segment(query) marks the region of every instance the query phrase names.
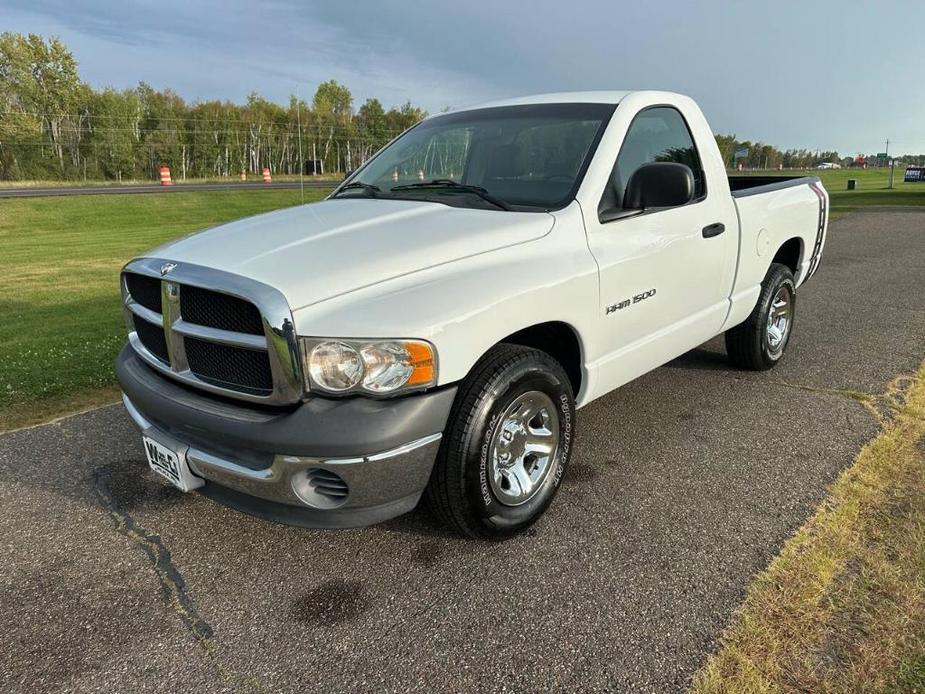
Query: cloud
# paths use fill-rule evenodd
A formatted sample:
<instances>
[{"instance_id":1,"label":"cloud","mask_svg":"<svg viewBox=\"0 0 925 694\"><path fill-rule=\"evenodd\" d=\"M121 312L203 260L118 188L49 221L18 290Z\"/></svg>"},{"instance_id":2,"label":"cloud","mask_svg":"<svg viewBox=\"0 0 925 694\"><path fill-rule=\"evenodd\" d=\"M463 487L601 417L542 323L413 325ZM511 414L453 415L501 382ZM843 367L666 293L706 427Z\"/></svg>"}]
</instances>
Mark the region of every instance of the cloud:
<instances>
[{"instance_id":1,"label":"cloud","mask_svg":"<svg viewBox=\"0 0 925 694\"><path fill-rule=\"evenodd\" d=\"M374 95L390 106L410 100L432 111L494 98L547 91L591 89L660 88L689 93L700 102L716 130L786 146L873 150L883 133L925 152L925 134L919 121L901 115L925 109L925 94L919 89L922 61L896 41L886 39L859 59L855 41L881 20L877 4L849 5L831 0L810 3L782 0L772 4L730 3L719 0L684 3L641 3L612 0L507 0L503 2L425 3L421 0L308 3L284 0L270 2L162 0L158 3L38 0L5 0L5 29L61 35L81 63L81 74L94 85L132 86L142 79L158 87L173 87L186 98L241 100L252 90L281 103L296 91L309 98L319 82L334 78L350 87L358 103ZM895 26L913 26L922 21L921 6L911 0L894 0L889 9Z\"/></svg>"}]
</instances>

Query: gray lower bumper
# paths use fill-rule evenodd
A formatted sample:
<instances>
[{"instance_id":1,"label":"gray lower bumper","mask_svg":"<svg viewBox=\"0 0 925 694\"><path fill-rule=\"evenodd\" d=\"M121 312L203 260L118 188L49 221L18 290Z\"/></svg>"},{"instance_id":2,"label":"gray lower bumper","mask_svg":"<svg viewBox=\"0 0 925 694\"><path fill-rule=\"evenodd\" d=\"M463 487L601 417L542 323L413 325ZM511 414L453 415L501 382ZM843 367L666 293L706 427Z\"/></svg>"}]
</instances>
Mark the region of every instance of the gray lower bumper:
<instances>
[{"instance_id":1,"label":"gray lower bumper","mask_svg":"<svg viewBox=\"0 0 925 694\"><path fill-rule=\"evenodd\" d=\"M124 391L123 402L134 423L150 437L185 453L192 472L208 482L199 491L210 497L241 510L270 520L311 527L356 527L378 522L411 510L416 505L428 481L454 392L417 396L426 400L426 413L409 422L409 415L418 412L418 403L395 401L393 407L373 411L389 418L390 428L371 415L366 403L358 402L353 409L338 411L341 424L347 419L358 448L356 455L314 455L304 452L312 448L312 427L304 426L305 437L295 443L288 440L289 422L266 419L248 422L243 411L234 417L235 406L222 403L220 409L206 396L173 391L177 386L135 362L131 354L122 353L117 368ZM334 478L337 495L316 494L315 480L320 477L324 485ZM339 450L349 449L349 439L344 442L320 441L320 448ZM239 440L232 447L220 428L231 423ZM303 416L317 423L312 410L279 415L280 420ZM370 429L381 429L379 448L363 430L365 421ZM431 431L421 436L421 419ZM404 434L406 439L396 445L395 438ZM267 450L268 444L278 446L274 453Z\"/></svg>"},{"instance_id":2,"label":"gray lower bumper","mask_svg":"<svg viewBox=\"0 0 925 694\"><path fill-rule=\"evenodd\" d=\"M201 489L204 494L246 512L272 520L311 527L356 527L382 521L413 509L426 486L442 435L438 433L411 442L393 450L355 458L327 458L275 455L267 468L255 469L195 446L186 447L186 457L192 473L227 490L217 490L207 485ZM345 483L348 493L342 506L334 506L322 496L319 506L300 497L296 490L305 487L306 474L318 470L334 472ZM144 417L124 394L123 402L129 414L142 433L175 448L185 448L186 444L161 431ZM227 489L239 494L228 494Z\"/></svg>"}]
</instances>

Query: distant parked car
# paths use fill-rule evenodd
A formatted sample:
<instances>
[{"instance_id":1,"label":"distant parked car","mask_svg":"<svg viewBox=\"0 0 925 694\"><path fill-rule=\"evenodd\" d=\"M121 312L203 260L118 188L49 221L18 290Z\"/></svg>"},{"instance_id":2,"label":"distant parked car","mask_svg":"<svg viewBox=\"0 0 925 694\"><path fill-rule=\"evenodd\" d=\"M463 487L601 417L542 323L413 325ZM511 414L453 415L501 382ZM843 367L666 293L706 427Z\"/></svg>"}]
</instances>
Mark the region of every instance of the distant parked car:
<instances>
[{"instance_id":1,"label":"distant parked car","mask_svg":"<svg viewBox=\"0 0 925 694\"><path fill-rule=\"evenodd\" d=\"M826 162L818 164L815 169L840 169L841 165L837 163Z\"/></svg>"}]
</instances>

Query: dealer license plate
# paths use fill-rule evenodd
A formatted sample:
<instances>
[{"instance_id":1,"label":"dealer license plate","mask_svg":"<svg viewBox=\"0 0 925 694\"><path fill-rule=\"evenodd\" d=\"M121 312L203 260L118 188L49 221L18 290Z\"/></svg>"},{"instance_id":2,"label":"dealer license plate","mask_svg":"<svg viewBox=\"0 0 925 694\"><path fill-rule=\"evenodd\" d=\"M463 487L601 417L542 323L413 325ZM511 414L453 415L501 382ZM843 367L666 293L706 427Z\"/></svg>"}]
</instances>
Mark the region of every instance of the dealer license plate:
<instances>
[{"instance_id":1,"label":"dealer license plate","mask_svg":"<svg viewBox=\"0 0 925 694\"><path fill-rule=\"evenodd\" d=\"M190 491L202 485L204 481L192 473L186 459L185 450L176 450L161 443L148 436L143 436L143 442L148 462L151 469L174 486L185 492Z\"/></svg>"}]
</instances>

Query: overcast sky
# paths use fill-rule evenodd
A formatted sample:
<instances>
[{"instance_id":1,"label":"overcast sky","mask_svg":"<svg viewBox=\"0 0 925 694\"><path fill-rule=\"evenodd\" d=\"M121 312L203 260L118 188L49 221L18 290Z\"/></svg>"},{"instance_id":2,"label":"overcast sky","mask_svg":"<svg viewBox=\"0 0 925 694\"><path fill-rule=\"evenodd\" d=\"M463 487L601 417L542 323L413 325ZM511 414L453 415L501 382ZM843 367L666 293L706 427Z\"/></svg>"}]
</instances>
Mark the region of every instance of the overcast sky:
<instances>
[{"instance_id":1,"label":"overcast sky","mask_svg":"<svg viewBox=\"0 0 925 694\"><path fill-rule=\"evenodd\" d=\"M130 87L143 80L157 87L172 87L187 99L242 99L252 90L283 104L297 90L308 99L321 81L334 78L351 88L357 106L372 95L389 107L410 100L432 111L493 98L561 90L647 88L681 91L698 99L715 131L787 147L836 148L844 155L882 151L888 137L892 153L925 153L925 4L921 0L724 2L589 0L504 0L340 2L169 0L153 2L85 0L0 0L0 30L59 35L76 55L83 78L94 86Z\"/></svg>"}]
</instances>

